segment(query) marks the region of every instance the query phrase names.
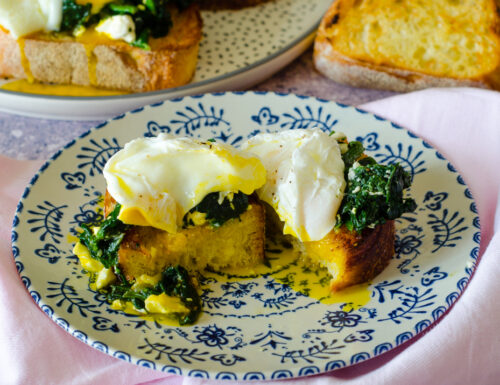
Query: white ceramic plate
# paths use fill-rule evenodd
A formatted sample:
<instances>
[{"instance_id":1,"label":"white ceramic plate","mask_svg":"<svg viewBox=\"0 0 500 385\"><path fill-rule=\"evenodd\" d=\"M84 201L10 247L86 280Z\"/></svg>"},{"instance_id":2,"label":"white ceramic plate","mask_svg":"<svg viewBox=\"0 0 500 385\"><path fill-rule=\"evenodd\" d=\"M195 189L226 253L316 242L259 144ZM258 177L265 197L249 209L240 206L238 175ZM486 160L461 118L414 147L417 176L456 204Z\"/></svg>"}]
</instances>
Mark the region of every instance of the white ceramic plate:
<instances>
[{"instance_id":1,"label":"white ceramic plate","mask_svg":"<svg viewBox=\"0 0 500 385\"><path fill-rule=\"evenodd\" d=\"M143 366L183 375L241 380L290 378L321 373L355 364L388 351L416 336L446 313L465 288L474 269L479 248L479 225L474 203L462 179L442 156L421 140L395 124L355 108L318 99L288 95L260 93L222 93L178 99L135 110L105 123L70 143L43 166L28 186L18 207L12 233L14 257L22 279L35 301L53 321L80 340L110 355ZM88 289L88 282L71 251L73 246L66 237L75 232L81 222L97 220L96 201L106 188L101 171L107 159L131 139L166 132L203 138L212 138L237 145L246 138L258 132L282 129L308 129L313 127L344 132L352 140L362 140L368 153L382 163L400 162L414 179L410 194L418 204L418 209L397 221L396 254L387 269L369 285L369 302L353 311L347 302L326 305L299 294L269 277L264 277L227 284L215 280L203 294L204 311L196 325L182 328L161 325L111 310L103 297Z\"/></svg>"},{"instance_id":2,"label":"white ceramic plate","mask_svg":"<svg viewBox=\"0 0 500 385\"><path fill-rule=\"evenodd\" d=\"M57 119L92 120L106 119L138 107L168 99L209 92L244 89L260 82L288 64L306 50L313 40L315 31L323 15L331 4L331 0L276 0L236 11L203 11L203 38L200 48L198 65L193 82L178 88L159 91L126 95L102 97L68 97L46 96L0 90L0 111L28 116Z\"/></svg>"}]
</instances>

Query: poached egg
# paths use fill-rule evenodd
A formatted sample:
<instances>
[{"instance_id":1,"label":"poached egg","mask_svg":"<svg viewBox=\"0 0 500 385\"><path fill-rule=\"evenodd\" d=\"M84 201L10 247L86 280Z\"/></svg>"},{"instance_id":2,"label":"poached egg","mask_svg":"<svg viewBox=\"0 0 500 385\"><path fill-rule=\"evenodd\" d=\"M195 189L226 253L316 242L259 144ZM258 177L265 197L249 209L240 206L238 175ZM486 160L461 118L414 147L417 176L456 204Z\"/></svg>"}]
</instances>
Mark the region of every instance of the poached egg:
<instances>
[{"instance_id":1,"label":"poached egg","mask_svg":"<svg viewBox=\"0 0 500 385\"><path fill-rule=\"evenodd\" d=\"M266 182L266 171L261 161L254 155L242 152L226 144L211 142L203 142L190 138L173 137L167 134L160 134L157 138L138 138L126 144L124 148L109 159L104 168L103 173L107 183L108 192L122 207L118 218L127 224L156 227L174 234L181 225L183 216L192 208L202 201L207 194L219 191L223 196L240 191L249 195Z\"/></svg>"},{"instance_id":2,"label":"poached egg","mask_svg":"<svg viewBox=\"0 0 500 385\"><path fill-rule=\"evenodd\" d=\"M39 31L54 31L60 28L62 17L62 6L63 0L0 0L0 25L4 28L9 31L12 36L16 39L25 35Z\"/></svg>"},{"instance_id":3,"label":"poached egg","mask_svg":"<svg viewBox=\"0 0 500 385\"><path fill-rule=\"evenodd\" d=\"M336 139L318 129L291 130L274 133L258 134L243 144L242 150L259 157L265 166L267 173L267 179L265 185L257 190L258 197L273 207L284 224L284 233L292 235L304 242L321 240L334 228L336 221L336 215L342 200L346 184L344 176L344 166L339 145Z\"/></svg>"}]
</instances>

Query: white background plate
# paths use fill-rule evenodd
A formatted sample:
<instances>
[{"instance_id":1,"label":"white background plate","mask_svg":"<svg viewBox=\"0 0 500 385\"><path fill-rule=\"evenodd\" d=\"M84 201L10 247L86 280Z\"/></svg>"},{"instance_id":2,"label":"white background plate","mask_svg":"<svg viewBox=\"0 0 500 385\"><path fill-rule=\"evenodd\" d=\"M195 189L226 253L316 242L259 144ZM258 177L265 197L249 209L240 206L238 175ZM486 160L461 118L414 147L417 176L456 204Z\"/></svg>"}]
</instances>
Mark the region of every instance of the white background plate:
<instances>
[{"instance_id":1,"label":"white background plate","mask_svg":"<svg viewBox=\"0 0 500 385\"><path fill-rule=\"evenodd\" d=\"M57 324L82 341L108 354L136 364L176 374L221 379L277 379L317 374L354 364L386 352L416 336L445 314L463 291L474 269L479 247L479 224L469 190L451 165L431 147L402 128L383 119L352 107L312 98L264 93L222 93L179 99L140 109L115 118L70 143L43 166L27 188L18 208L13 227L13 251L21 277L35 301ZM95 201L106 188L100 171L107 159L132 138L166 132L203 138L213 138L237 145L256 132L292 129L309 129L314 127L344 132L350 140L362 140L368 154L382 163L400 162L414 178L410 193L419 206L416 212L397 220L396 254L387 269L370 284L370 301L354 311L345 303L325 305L297 293L267 277L225 285L219 281L210 284L212 291L203 292L204 312L195 326L178 328L160 325L110 310L102 296L90 291L87 280L71 251L73 246L66 238L78 228L78 223L96 220Z\"/></svg>"},{"instance_id":2,"label":"white background plate","mask_svg":"<svg viewBox=\"0 0 500 385\"><path fill-rule=\"evenodd\" d=\"M91 120L105 119L138 107L168 99L189 95L218 91L244 89L260 82L285 66L302 53L313 41L315 31L323 15L331 4L331 0L276 0L256 6L234 11L203 11L203 39L200 46L199 59L194 79L190 84L177 88L152 92L103 97L64 97L36 95L0 90L0 111L28 116L58 119Z\"/></svg>"}]
</instances>

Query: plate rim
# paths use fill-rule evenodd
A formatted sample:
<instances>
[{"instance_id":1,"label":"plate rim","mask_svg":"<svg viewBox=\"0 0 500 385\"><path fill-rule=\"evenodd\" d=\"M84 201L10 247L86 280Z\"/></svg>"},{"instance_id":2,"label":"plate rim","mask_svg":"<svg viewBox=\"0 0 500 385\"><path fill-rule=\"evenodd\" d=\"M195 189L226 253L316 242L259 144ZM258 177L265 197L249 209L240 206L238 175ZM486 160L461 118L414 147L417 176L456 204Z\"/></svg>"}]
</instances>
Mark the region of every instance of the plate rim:
<instances>
[{"instance_id":1,"label":"plate rim","mask_svg":"<svg viewBox=\"0 0 500 385\"><path fill-rule=\"evenodd\" d=\"M311 100L324 104L332 103L344 109L350 109L362 114L372 116L375 120L387 122L395 129L404 131L411 138L420 140L423 146L434 151L434 155L445 163L447 170L456 176L456 182L468 192L464 197L472 203L465 209L471 216L474 235L471 240L471 252L477 248L477 255L471 268L471 272L466 275L466 280L460 288L458 284L460 280L456 282L457 291L448 294L446 310L433 319L429 314L415 326L415 331L407 331L402 333L395 338L395 344L389 349L371 353L364 352L365 356L357 362L352 362L358 353L351 356L351 360L344 365L322 370L318 372L300 374L299 369L294 370L298 373L288 375L286 369L279 369L275 371L258 372L265 376L261 378L249 378L257 372L237 372L237 378L225 377L221 375L235 373L214 370L210 370L210 374L204 370L182 367L182 376L199 377L201 371L207 375L206 379L221 379L245 381L258 380L295 379L320 374L325 374L340 369L357 365L362 362L381 356L400 347L414 342L424 335L439 323L449 312L460 298L474 276L482 256L479 252L481 229L479 215L472 192L454 165L435 148L419 136L413 133L406 128L376 114L354 106L313 96L269 91L223 91L184 96L170 100L166 100L140 107L109 119L91 128L66 144L57 151L44 163L30 180L17 204L11 231L11 242L13 261L17 268L18 256L16 252L18 235L16 229L19 222L19 216L23 210L23 202L29 196L32 187L47 168L65 151L90 134L103 128L113 121L122 119L129 115L139 113L146 109L153 109L167 103L176 103L188 99L200 99L206 96L244 95L248 94L257 96L274 95L280 97L296 97L303 100ZM35 299L32 293L39 293L30 289L30 282L26 282L21 270L17 269L17 273L36 305L49 316L52 321L72 336L83 342L87 345L103 352L102 345L109 347L105 343L89 336L84 332L73 327L69 323L65 328L58 320L66 321L62 318L56 318L57 315L49 305ZM158 369L154 362L130 353L123 352L113 348L114 354L103 351L108 355L139 366L148 367L165 373L180 374L175 372L176 366L161 364L163 369ZM300 371L316 366L306 364ZM448 302L448 297L452 294L457 294L452 298L452 302ZM76 333L84 333L85 339L80 338ZM422 324L420 330L416 330L418 324ZM124 353L127 359L118 353ZM49 307L49 311L43 307Z\"/></svg>"}]
</instances>

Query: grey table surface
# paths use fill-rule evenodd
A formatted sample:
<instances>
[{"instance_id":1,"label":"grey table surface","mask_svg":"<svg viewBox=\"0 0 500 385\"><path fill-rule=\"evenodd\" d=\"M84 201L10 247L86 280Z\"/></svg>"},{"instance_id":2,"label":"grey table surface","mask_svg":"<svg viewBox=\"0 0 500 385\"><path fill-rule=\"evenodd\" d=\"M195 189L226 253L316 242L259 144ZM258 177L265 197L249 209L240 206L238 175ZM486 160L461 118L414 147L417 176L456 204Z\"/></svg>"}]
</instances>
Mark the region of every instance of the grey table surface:
<instances>
[{"instance_id":1,"label":"grey table surface","mask_svg":"<svg viewBox=\"0 0 500 385\"><path fill-rule=\"evenodd\" d=\"M67 121L30 118L17 115L0 112L0 154L19 160L45 160L65 144L103 121ZM312 61L312 50L309 49L289 65L262 83L250 88L254 90L284 92L312 96L352 105L359 105L371 101L384 98L395 94L390 92L354 88L336 83L324 77L315 70Z\"/></svg>"}]
</instances>

